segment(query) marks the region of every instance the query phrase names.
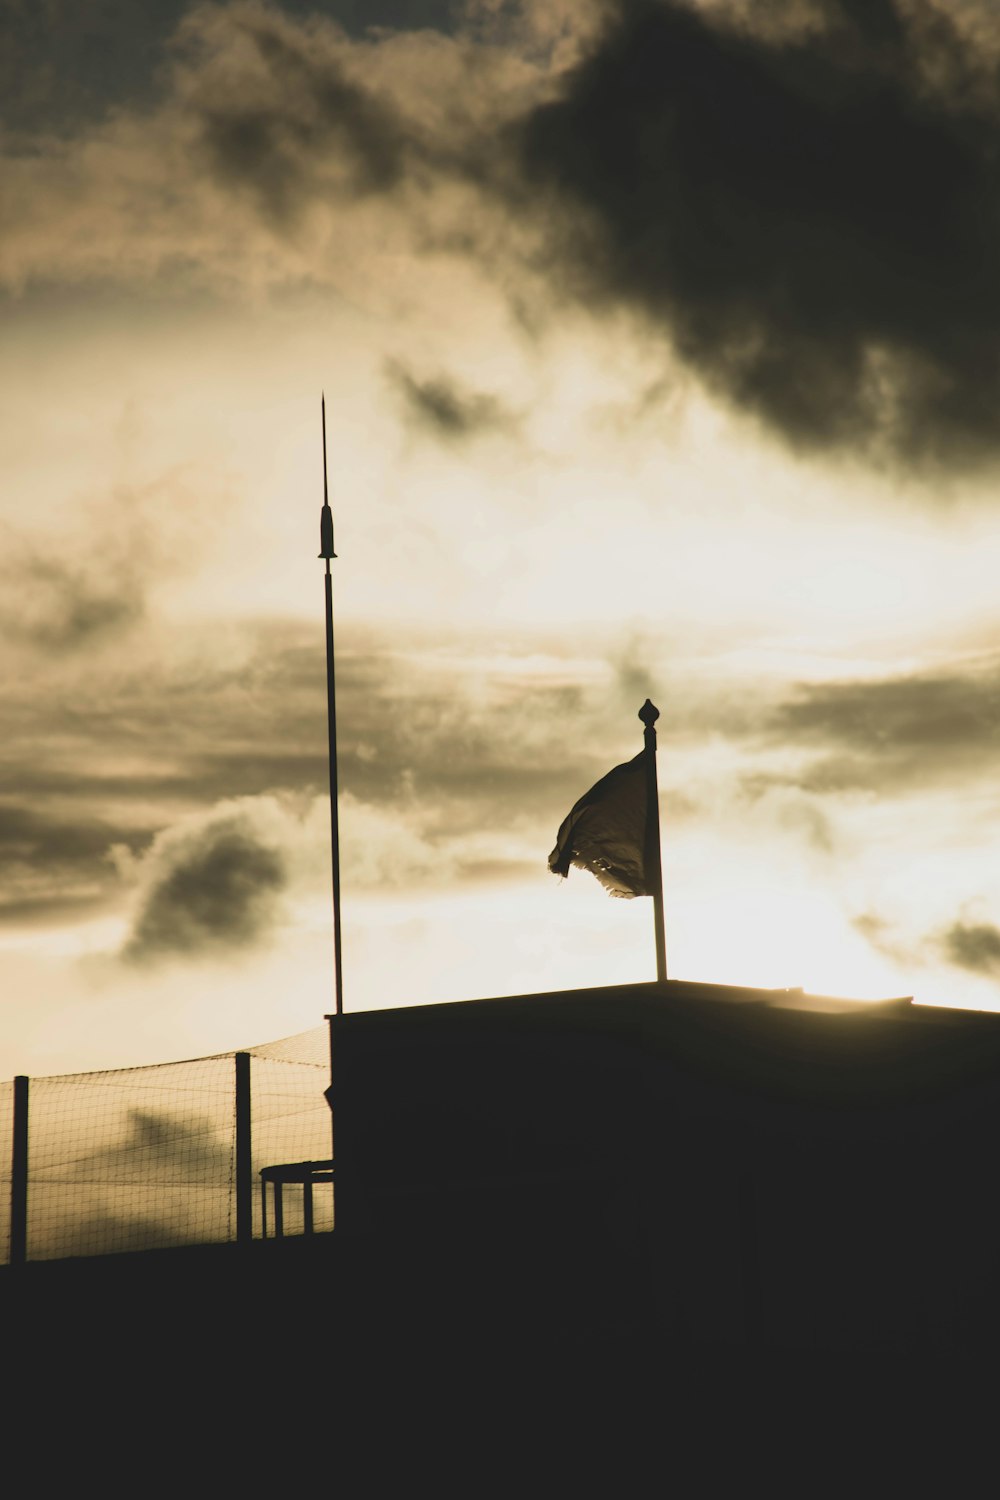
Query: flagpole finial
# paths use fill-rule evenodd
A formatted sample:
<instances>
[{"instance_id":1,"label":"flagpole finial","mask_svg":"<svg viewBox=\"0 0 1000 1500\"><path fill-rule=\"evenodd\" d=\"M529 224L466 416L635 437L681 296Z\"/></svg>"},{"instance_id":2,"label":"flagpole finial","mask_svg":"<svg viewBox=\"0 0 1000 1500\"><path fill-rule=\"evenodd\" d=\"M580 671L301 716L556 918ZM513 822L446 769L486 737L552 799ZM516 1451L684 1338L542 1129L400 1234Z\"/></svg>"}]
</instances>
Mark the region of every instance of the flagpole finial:
<instances>
[{"instance_id":1,"label":"flagpole finial","mask_svg":"<svg viewBox=\"0 0 1000 1500\"><path fill-rule=\"evenodd\" d=\"M654 924L657 981L664 984L668 979L666 957L659 817L659 799L656 762L657 742L655 724L661 714L648 697L637 714L644 726L644 748L641 758L645 764L647 801L644 840L644 866L647 893L653 897Z\"/></svg>"}]
</instances>

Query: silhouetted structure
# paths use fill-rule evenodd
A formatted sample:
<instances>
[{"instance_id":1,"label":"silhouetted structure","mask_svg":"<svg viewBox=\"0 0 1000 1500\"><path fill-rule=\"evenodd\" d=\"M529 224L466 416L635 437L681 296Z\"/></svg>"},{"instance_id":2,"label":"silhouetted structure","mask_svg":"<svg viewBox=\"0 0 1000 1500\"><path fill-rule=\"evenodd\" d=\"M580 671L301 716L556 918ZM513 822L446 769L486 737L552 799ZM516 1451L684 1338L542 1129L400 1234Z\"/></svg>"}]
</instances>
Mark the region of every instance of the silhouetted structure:
<instances>
[{"instance_id":1,"label":"silhouetted structure","mask_svg":"<svg viewBox=\"0 0 1000 1500\"><path fill-rule=\"evenodd\" d=\"M992 1366L1000 1322L1000 1217L992 1168L1000 1114L1000 1016L890 1003L867 1005L803 995L672 981L335 1016L331 1018L337 1225L332 1234L8 1267L0 1275L10 1368L30 1411L33 1391L87 1437L115 1415L115 1452L143 1465L164 1442L200 1466L205 1443L228 1475L285 1482L305 1454L329 1453L330 1480L362 1474L362 1488L457 1473L460 1494L483 1494L501 1472L511 1494L556 1493L599 1476L607 1493L646 1494L640 1482L688 1464L748 1480L809 1442L806 1474L878 1438L900 1477L920 1395L934 1391L936 1423L957 1379Z\"/></svg>"},{"instance_id":2,"label":"silhouetted structure","mask_svg":"<svg viewBox=\"0 0 1000 1500\"><path fill-rule=\"evenodd\" d=\"M679 1346L896 1354L991 1348L997 1335L1000 1210L992 1183L1000 1110L1000 1016L892 1003L871 1004L675 981L341 1016L332 1020L338 1235L370 1245L373 1259L419 1256L422 1281L461 1322L469 1313L574 1344L613 1330L670 1360Z\"/></svg>"}]
</instances>

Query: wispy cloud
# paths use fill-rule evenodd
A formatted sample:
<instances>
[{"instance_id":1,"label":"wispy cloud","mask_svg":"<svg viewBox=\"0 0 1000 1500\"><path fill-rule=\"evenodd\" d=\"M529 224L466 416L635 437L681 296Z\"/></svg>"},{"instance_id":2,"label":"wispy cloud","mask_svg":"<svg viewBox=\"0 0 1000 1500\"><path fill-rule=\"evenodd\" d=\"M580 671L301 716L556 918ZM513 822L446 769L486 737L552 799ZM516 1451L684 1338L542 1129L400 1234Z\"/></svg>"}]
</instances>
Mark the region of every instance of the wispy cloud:
<instances>
[{"instance_id":1,"label":"wispy cloud","mask_svg":"<svg viewBox=\"0 0 1000 1500\"><path fill-rule=\"evenodd\" d=\"M412 425L445 442L462 443L487 435L508 434L516 430L519 418L498 395L468 388L454 378L442 374L420 378L399 361L388 361L385 366L385 376L401 400L404 414Z\"/></svg>"},{"instance_id":2,"label":"wispy cloud","mask_svg":"<svg viewBox=\"0 0 1000 1500\"><path fill-rule=\"evenodd\" d=\"M417 146L415 132L390 99L371 86L361 70L351 66L355 59L344 35L317 22L294 24L272 9L248 5L230 13L225 59L217 51L222 19L218 14L200 26L189 22L186 32L195 66L188 66L186 102L194 125L195 150L202 152L212 174L226 187L250 191L266 217L285 227L320 191L347 200L390 192L400 186Z\"/></svg>"},{"instance_id":3,"label":"wispy cloud","mask_svg":"<svg viewBox=\"0 0 1000 1500\"><path fill-rule=\"evenodd\" d=\"M39 132L9 142L4 163L3 210L12 232L0 257L0 281L15 289L39 281L95 278L145 282L151 277L244 293L289 282L374 290L383 256L423 258L433 252L493 263L507 239L505 206L482 191L498 160L498 128L544 90L554 54L552 47L525 54L471 28L447 36L433 29L380 31L354 38L322 15L297 16L253 0L235 0L229 5L196 5L187 12L161 62L158 87L144 103L121 107L69 137Z\"/></svg>"},{"instance_id":4,"label":"wispy cloud","mask_svg":"<svg viewBox=\"0 0 1000 1500\"><path fill-rule=\"evenodd\" d=\"M143 616L145 604L141 580L113 563L100 569L81 563L24 552L20 556L6 559L0 571L5 596L0 607L0 622L7 640L27 644L49 651L77 651L131 629Z\"/></svg>"},{"instance_id":5,"label":"wispy cloud","mask_svg":"<svg viewBox=\"0 0 1000 1500\"><path fill-rule=\"evenodd\" d=\"M795 696L781 705L770 719L769 734L773 741L820 754L805 762L801 781L819 792L868 787L887 792L946 781L994 767L1000 741L1000 671L995 662L957 665L952 670L877 679L802 685Z\"/></svg>"},{"instance_id":6,"label":"wispy cloud","mask_svg":"<svg viewBox=\"0 0 1000 1500\"><path fill-rule=\"evenodd\" d=\"M39 810L12 800L0 804L0 922L24 924L32 921L83 916L120 896L120 884L108 853L113 841L121 838L123 830L81 807Z\"/></svg>"}]
</instances>

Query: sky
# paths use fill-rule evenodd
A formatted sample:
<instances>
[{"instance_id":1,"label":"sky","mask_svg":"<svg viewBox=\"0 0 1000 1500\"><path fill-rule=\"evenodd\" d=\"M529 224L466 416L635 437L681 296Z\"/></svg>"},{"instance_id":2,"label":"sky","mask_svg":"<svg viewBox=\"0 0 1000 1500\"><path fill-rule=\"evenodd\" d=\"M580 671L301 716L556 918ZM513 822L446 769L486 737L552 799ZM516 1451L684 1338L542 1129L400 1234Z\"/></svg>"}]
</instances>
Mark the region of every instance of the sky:
<instances>
[{"instance_id":1,"label":"sky","mask_svg":"<svg viewBox=\"0 0 1000 1500\"><path fill-rule=\"evenodd\" d=\"M171 1060L260 1043L314 1026L333 1008L322 581L320 392L325 390L334 523L345 997L347 1010L653 979L652 903L613 900L584 872L552 877L545 862L568 808L599 777L642 747L638 710L647 694L657 705L668 968L672 977L982 1008L1000 1007L1000 601L1000 189L1000 43L988 0L334 0L322 3L0 0L0 390L0 1078Z\"/></svg>"}]
</instances>

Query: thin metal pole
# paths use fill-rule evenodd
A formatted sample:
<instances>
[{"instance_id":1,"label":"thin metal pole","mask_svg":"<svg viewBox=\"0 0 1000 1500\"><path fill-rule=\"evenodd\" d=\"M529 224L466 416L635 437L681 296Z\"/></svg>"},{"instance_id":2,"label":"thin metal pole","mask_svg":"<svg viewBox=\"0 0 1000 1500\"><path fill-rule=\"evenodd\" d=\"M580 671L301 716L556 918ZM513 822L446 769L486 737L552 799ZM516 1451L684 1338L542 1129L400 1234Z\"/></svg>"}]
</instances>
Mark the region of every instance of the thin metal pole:
<instances>
[{"instance_id":1,"label":"thin metal pole","mask_svg":"<svg viewBox=\"0 0 1000 1500\"><path fill-rule=\"evenodd\" d=\"M660 712L647 697L638 715L644 726L644 741L646 772L647 814L644 860L647 881L653 899L657 978L658 982L667 982L667 975L658 792L656 755L657 743L655 724Z\"/></svg>"},{"instance_id":2,"label":"thin metal pole","mask_svg":"<svg viewBox=\"0 0 1000 1500\"><path fill-rule=\"evenodd\" d=\"M238 1051L235 1055L235 1112L236 1128L235 1151L236 1227L236 1242L243 1244L251 1243L253 1236L253 1215L252 1211L253 1193L251 1143L251 1104L250 1053Z\"/></svg>"},{"instance_id":3,"label":"thin metal pole","mask_svg":"<svg viewBox=\"0 0 1000 1500\"><path fill-rule=\"evenodd\" d=\"M324 1093L331 1111L331 1161L336 1159L336 1115L334 1101L334 1057L336 1016L328 1015L324 1017L328 1023L329 1036L330 1084ZM334 1198L336 1198L336 1188L334 1188Z\"/></svg>"},{"instance_id":4,"label":"thin metal pole","mask_svg":"<svg viewBox=\"0 0 1000 1500\"><path fill-rule=\"evenodd\" d=\"M343 991L341 923L336 706L332 584L330 561L335 558L332 515L328 497L325 412L325 394L321 404L322 415L324 499L321 514L321 558L325 560L325 604L329 767L334 937L335 1013L343 1014Z\"/></svg>"},{"instance_id":5,"label":"thin metal pole","mask_svg":"<svg viewBox=\"0 0 1000 1500\"><path fill-rule=\"evenodd\" d=\"M9 1257L11 1265L22 1265L26 1263L27 1235L28 1146L29 1077L22 1075L14 1077L10 1229L10 1246Z\"/></svg>"}]
</instances>

